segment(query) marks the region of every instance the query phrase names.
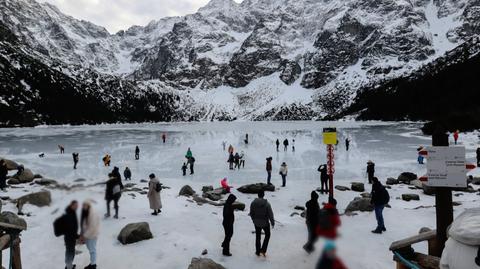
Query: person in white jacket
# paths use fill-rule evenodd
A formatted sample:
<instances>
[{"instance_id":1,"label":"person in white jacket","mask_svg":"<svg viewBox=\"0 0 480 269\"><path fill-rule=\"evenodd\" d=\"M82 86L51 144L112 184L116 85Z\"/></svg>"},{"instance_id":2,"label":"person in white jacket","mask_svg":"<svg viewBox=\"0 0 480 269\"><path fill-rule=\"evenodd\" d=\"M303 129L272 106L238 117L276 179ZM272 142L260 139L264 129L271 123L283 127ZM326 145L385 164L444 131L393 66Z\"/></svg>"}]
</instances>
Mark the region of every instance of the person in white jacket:
<instances>
[{"instance_id":1,"label":"person in white jacket","mask_svg":"<svg viewBox=\"0 0 480 269\"><path fill-rule=\"evenodd\" d=\"M284 162L283 162L280 167L279 174L281 175L282 179L282 187L285 187L286 185L286 179L288 172L288 167L286 163Z\"/></svg>"},{"instance_id":2,"label":"person in white jacket","mask_svg":"<svg viewBox=\"0 0 480 269\"><path fill-rule=\"evenodd\" d=\"M81 233L80 240L85 243L89 252L90 256L90 264L84 269L96 269L96 258L97 254L96 251L96 247L100 226L100 217L95 211L92 205L92 201L88 200L83 203L81 218Z\"/></svg>"}]
</instances>

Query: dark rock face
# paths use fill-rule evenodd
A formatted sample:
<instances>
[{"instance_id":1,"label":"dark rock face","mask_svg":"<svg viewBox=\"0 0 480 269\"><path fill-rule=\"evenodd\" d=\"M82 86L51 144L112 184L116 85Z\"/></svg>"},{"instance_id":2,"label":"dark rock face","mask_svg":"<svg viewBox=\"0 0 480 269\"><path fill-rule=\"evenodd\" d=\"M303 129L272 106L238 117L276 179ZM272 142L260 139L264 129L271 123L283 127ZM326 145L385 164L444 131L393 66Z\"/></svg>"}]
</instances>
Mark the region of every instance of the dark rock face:
<instances>
[{"instance_id":1,"label":"dark rock face","mask_svg":"<svg viewBox=\"0 0 480 269\"><path fill-rule=\"evenodd\" d=\"M374 209L373 205L371 203L371 199L369 198L363 198L357 197L352 201L350 202L345 210L345 212L352 212L359 211L364 212L373 211Z\"/></svg>"},{"instance_id":2,"label":"dark rock face","mask_svg":"<svg viewBox=\"0 0 480 269\"><path fill-rule=\"evenodd\" d=\"M117 238L123 245L130 244L138 242L145 240L152 239L153 237L149 227L149 224L145 222L142 222L138 223L132 223L127 225L122 229Z\"/></svg>"},{"instance_id":3,"label":"dark rock face","mask_svg":"<svg viewBox=\"0 0 480 269\"><path fill-rule=\"evenodd\" d=\"M351 185L351 190L357 192L364 192L365 190L365 188L364 183L354 182Z\"/></svg>"},{"instance_id":4,"label":"dark rock face","mask_svg":"<svg viewBox=\"0 0 480 269\"><path fill-rule=\"evenodd\" d=\"M15 225L24 229L24 230L27 229L27 225L26 221L22 218L18 217L19 216L12 212L5 211L0 214L0 222L10 224Z\"/></svg>"},{"instance_id":5,"label":"dark rock face","mask_svg":"<svg viewBox=\"0 0 480 269\"><path fill-rule=\"evenodd\" d=\"M179 192L179 195L182 196L192 196L196 193L195 192L189 185L184 185L186 186L183 186Z\"/></svg>"},{"instance_id":6,"label":"dark rock face","mask_svg":"<svg viewBox=\"0 0 480 269\"><path fill-rule=\"evenodd\" d=\"M409 183L417 179L417 175L413 173L409 172L404 172L399 175L397 180L401 183L411 184Z\"/></svg>"},{"instance_id":7,"label":"dark rock face","mask_svg":"<svg viewBox=\"0 0 480 269\"><path fill-rule=\"evenodd\" d=\"M417 194L402 194L402 200L407 201L407 202L409 201L416 200L414 201L419 201L420 199L419 195Z\"/></svg>"}]
</instances>

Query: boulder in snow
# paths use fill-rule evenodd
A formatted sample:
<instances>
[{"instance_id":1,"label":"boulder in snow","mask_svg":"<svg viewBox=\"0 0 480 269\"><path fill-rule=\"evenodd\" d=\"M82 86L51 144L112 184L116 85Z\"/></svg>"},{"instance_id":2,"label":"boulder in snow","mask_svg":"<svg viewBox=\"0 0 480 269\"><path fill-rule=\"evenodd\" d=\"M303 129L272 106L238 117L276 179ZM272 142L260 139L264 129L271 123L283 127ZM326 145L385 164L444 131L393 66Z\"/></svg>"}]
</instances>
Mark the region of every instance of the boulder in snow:
<instances>
[{"instance_id":1,"label":"boulder in snow","mask_svg":"<svg viewBox=\"0 0 480 269\"><path fill-rule=\"evenodd\" d=\"M27 224L25 220L16 214L12 212L5 211L0 214L0 222L15 225L21 227L25 230L27 229Z\"/></svg>"},{"instance_id":2,"label":"boulder in snow","mask_svg":"<svg viewBox=\"0 0 480 269\"><path fill-rule=\"evenodd\" d=\"M237 201L233 203L232 206L234 210L244 211L246 207L247 206L243 203L241 202L237 202Z\"/></svg>"},{"instance_id":3,"label":"boulder in snow","mask_svg":"<svg viewBox=\"0 0 480 269\"><path fill-rule=\"evenodd\" d=\"M191 186L187 185L183 186L179 192L179 195L182 196L192 196L196 193L195 192Z\"/></svg>"},{"instance_id":4,"label":"boulder in snow","mask_svg":"<svg viewBox=\"0 0 480 269\"><path fill-rule=\"evenodd\" d=\"M217 263L210 259L206 258L192 258L191 263L188 268L189 269L226 269L225 267Z\"/></svg>"},{"instance_id":5,"label":"boulder in snow","mask_svg":"<svg viewBox=\"0 0 480 269\"><path fill-rule=\"evenodd\" d=\"M202 187L202 191L203 193L211 191L215 190L214 189L214 187L210 185L211 186L204 186Z\"/></svg>"},{"instance_id":6,"label":"boulder in snow","mask_svg":"<svg viewBox=\"0 0 480 269\"><path fill-rule=\"evenodd\" d=\"M149 224L146 222L142 222L138 223L132 223L127 225L122 229L117 238L123 245L130 244L145 240L151 239L154 237L153 236L150 230Z\"/></svg>"},{"instance_id":7,"label":"boulder in snow","mask_svg":"<svg viewBox=\"0 0 480 269\"><path fill-rule=\"evenodd\" d=\"M253 194L258 194L261 190L266 191L273 192L275 191L275 187L274 185L270 185L263 183L258 183L254 184L251 184L242 186L238 188L238 191L242 193Z\"/></svg>"},{"instance_id":8,"label":"boulder in snow","mask_svg":"<svg viewBox=\"0 0 480 269\"><path fill-rule=\"evenodd\" d=\"M402 200L407 201L416 200L414 201L419 201L420 199L419 195L417 194L402 194Z\"/></svg>"},{"instance_id":9,"label":"boulder in snow","mask_svg":"<svg viewBox=\"0 0 480 269\"><path fill-rule=\"evenodd\" d=\"M387 178L386 183L388 185L394 185L399 184L399 183L398 179L392 178Z\"/></svg>"},{"instance_id":10,"label":"boulder in snow","mask_svg":"<svg viewBox=\"0 0 480 269\"><path fill-rule=\"evenodd\" d=\"M211 191L205 192L201 195L205 198L207 198L213 201L217 201L221 200L223 195L227 193L226 192L225 189L221 188L218 188Z\"/></svg>"},{"instance_id":11,"label":"boulder in snow","mask_svg":"<svg viewBox=\"0 0 480 269\"><path fill-rule=\"evenodd\" d=\"M364 192L365 190L365 188L364 183L354 182L352 183L351 184L351 190L357 192Z\"/></svg>"},{"instance_id":12,"label":"boulder in snow","mask_svg":"<svg viewBox=\"0 0 480 269\"><path fill-rule=\"evenodd\" d=\"M38 184L39 185L45 186L49 185L53 185L57 184L57 181L56 181L52 179L42 178L40 179L35 181L34 183Z\"/></svg>"},{"instance_id":13,"label":"boulder in snow","mask_svg":"<svg viewBox=\"0 0 480 269\"><path fill-rule=\"evenodd\" d=\"M34 175L30 169L25 168L22 172L21 174L16 174L10 178L18 180L19 184L25 183L29 183L33 181L34 179ZM9 179L9 184L11 184L10 181Z\"/></svg>"},{"instance_id":14,"label":"boulder in snow","mask_svg":"<svg viewBox=\"0 0 480 269\"><path fill-rule=\"evenodd\" d=\"M334 187L336 188L335 189L339 190L340 191L348 191L351 189L345 186L338 185ZM316 190L319 191L319 189Z\"/></svg>"},{"instance_id":15,"label":"boulder in snow","mask_svg":"<svg viewBox=\"0 0 480 269\"><path fill-rule=\"evenodd\" d=\"M6 164L8 170L17 170L17 169L19 165L15 162L11 160L0 157L0 160L4 160L4 161Z\"/></svg>"},{"instance_id":16,"label":"boulder in snow","mask_svg":"<svg viewBox=\"0 0 480 269\"><path fill-rule=\"evenodd\" d=\"M364 212L369 211L373 211L374 209L373 205L371 203L371 199L369 198L363 198L357 197L352 201L351 201L345 210L345 212L352 212L359 211Z\"/></svg>"},{"instance_id":17,"label":"boulder in snow","mask_svg":"<svg viewBox=\"0 0 480 269\"><path fill-rule=\"evenodd\" d=\"M417 175L413 173L409 172L402 172L398 177L398 181L401 183L410 184L410 182L417 179Z\"/></svg>"},{"instance_id":18,"label":"boulder in snow","mask_svg":"<svg viewBox=\"0 0 480 269\"><path fill-rule=\"evenodd\" d=\"M48 206L52 203L51 194L49 191L41 191L39 192L33 193L25 195L17 199L16 198L17 204L18 208L20 212L24 204L31 204L40 207Z\"/></svg>"}]
</instances>

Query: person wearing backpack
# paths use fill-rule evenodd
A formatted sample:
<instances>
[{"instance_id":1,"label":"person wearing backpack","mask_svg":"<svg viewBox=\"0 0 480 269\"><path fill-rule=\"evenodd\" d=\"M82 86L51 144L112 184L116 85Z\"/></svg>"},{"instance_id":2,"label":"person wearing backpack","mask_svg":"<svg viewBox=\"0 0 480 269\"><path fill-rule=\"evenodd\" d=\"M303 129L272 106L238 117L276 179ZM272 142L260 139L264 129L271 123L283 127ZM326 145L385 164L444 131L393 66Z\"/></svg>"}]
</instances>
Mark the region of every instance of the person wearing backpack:
<instances>
[{"instance_id":1,"label":"person wearing backpack","mask_svg":"<svg viewBox=\"0 0 480 269\"><path fill-rule=\"evenodd\" d=\"M148 200L149 198L150 209L154 210L155 211L151 214L157 216L161 211L162 206L160 193L162 188L161 184L157 178L155 176L153 173L149 175L149 180L150 178L149 185L148 183L149 189L147 194Z\"/></svg>"},{"instance_id":2,"label":"person wearing backpack","mask_svg":"<svg viewBox=\"0 0 480 269\"><path fill-rule=\"evenodd\" d=\"M105 199L106 201L107 208L107 212L105 215L106 218L110 217L110 205L113 200L114 203L115 214L114 217L116 219L118 219L118 214L119 208L118 203L121 197L121 194L124 187L120 179L116 176L111 173L109 175L109 179L106 183Z\"/></svg>"},{"instance_id":3,"label":"person wearing backpack","mask_svg":"<svg viewBox=\"0 0 480 269\"><path fill-rule=\"evenodd\" d=\"M255 227L256 239L256 250L255 254L258 256L266 256L268 246L270 237L270 224L273 230L275 225L275 221L272 209L270 204L265 198L264 200L265 193L262 189L258 194L258 198L253 201L250 206L250 216L253 222ZM262 229L265 234L264 240L262 245L261 239Z\"/></svg>"},{"instance_id":4,"label":"person wearing backpack","mask_svg":"<svg viewBox=\"0 0 480 269\"><path fill-rule=\"evenodd\" d=\"M78 221L76 212L78 208L78 202L74 200L69 205L66 209L64 214L54 222L54 231L56 236L64 236L64 240L66 249L65 254L65 259L66 269L72 269L76 267L73 263L75 256L75 248L78 237L79 239L78 228Z\"/></svg>"},{"instance_id":5,"label":"person wearing backpack","mask_svg":"<svg viewBox=\"0 0 480 269\"><path fill-rule=\"evenodd\" d=\"M89 252L90 256L90 264L84 269L97 269L96 260L97 255L96 250L97 241L100 227L100 219L98 215L93 208L91 201L88 200L83 203L82 209L81 220L81 232L80 241L85 244Z\"/></svg>"},{"instance_id":6,"label":"person wearing backpack","mask_svg":"<svg viewBox=\"0 0 480 269\"><path fill-rule=\"evenodd\" d=\"M314 244L317 239L316 228L318 225L319 219L319 215L320 207L318 201L319 196L316 191L311 191L311 198L306 204L306 223L308 231L308 239L307 243L303 246L304 250L308 253L314 252Z\"/></svg>"},{"instance_id":7,"label":"person wearing backpack","mask_svg":"<svg viewBox=\"0 0 480 269\"><path fill-rule=\"evenodd\" d=\"M319 215L317 229L317 234L319 237L323 237L327 239L334 240L338 237L337 229L341 224L339 213L336 207L337 206L337 202L334 198L330 197L328 203L325 203L323 207L319 212Z\"/></svg>"},{"instance_id":8,"label":"person wearing backpack","mask_svg":"<svg viewBox=\"0 0 480 269\"><path fill-rule=\"evenodd\" d=\"M371 202L374 206L375 214L377 222L377 228L371 233L380 234L386 230L384 223L383 212L385 205L389 203L390 197L388 192L385 187L381 184L378 178L374 177L372 181L373 181L371 196Z\"/></svg>"}]
</instances>

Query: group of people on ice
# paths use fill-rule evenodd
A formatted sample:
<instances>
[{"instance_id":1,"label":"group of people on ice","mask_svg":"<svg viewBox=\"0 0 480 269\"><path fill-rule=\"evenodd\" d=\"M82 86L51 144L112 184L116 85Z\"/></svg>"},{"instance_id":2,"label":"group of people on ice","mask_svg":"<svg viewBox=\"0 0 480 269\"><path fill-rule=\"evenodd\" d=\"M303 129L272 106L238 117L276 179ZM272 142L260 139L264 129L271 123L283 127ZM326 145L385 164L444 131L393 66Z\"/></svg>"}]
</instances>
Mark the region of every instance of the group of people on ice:
<instances>
[{"instance_id":1,"label":"group of people on ice","mask_svg":"<svg viewBox=\"0 0 480 269\"><path fill-rule=\"evenodd\" d=\"M285 152L288 151L288 150L290 143L288 139L284 139L283 142L284 150ZM275 143L276 147L276 151L279 152L280 150L280 142L278 138ZM292 147L292 152L295 152L295 139L292 139L291 145Z\"/></svg>"},{"instance_id":2,"label":"group of people on ice","mask_svg":"<svg viewBox=\"0 0 480 269\"><path fill-rule=\"evenodd\" d=\"M229 165L229 169L232 170L243 168L245 167L245 154L243 150L240 153L238 152L235 153L234 147L231 145L229 145L228 150L228 157L227 162Z\"/></svg>"}]
</instances>

